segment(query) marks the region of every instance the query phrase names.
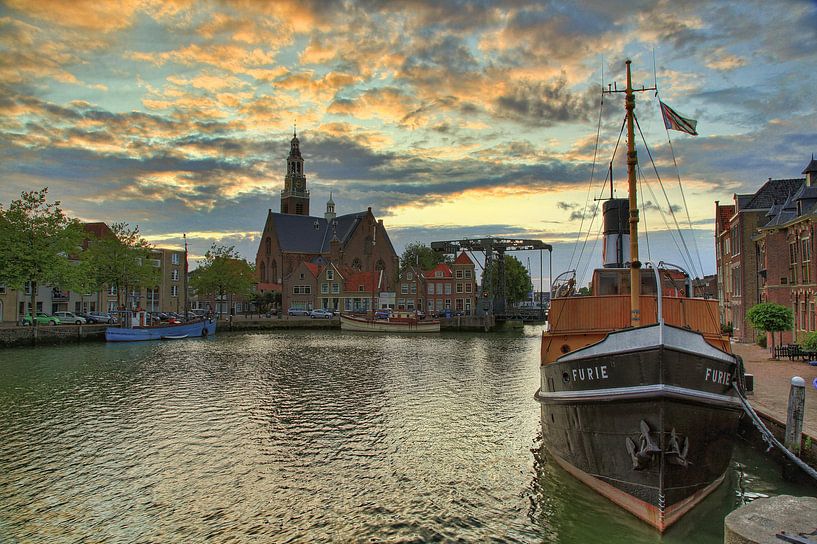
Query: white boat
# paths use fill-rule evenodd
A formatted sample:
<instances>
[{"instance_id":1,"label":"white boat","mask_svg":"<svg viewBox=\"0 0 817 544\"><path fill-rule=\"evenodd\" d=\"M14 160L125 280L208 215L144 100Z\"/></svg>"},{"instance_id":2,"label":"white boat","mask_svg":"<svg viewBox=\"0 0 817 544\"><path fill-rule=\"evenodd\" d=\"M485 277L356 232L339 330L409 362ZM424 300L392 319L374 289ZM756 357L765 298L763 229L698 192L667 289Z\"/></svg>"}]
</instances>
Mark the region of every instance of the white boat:
<instances>
[{"instance_id":1,"label":"white boat","mask_svg":"<svg viewBox=\"0 0 817 544\"><path fill-rule=\"evenodd\" d=\"M372 319L362 316L356 316L341 314L340 319L341 325L341 329L346 331L369 332L387 332L410 333L431 333L440 331L440 320L422 320L412 316L408 317L391 316L385 319Z\"/></svg>"}]
</instances>

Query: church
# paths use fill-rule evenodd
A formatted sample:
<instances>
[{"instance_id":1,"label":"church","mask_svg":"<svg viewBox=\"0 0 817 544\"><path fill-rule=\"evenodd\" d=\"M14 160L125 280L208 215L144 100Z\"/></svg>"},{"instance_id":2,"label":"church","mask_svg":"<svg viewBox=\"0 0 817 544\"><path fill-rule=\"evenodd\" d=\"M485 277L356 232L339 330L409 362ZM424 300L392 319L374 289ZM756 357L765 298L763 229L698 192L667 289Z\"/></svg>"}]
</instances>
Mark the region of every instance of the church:
<instances>
[{"instance_id":1,"label":"church","mask_svg":"<svg viewBox=\"0 0 817 544\"><path fill-rule=\"evenodd\" d=\"M310 193L307 187L303 157L300 150L297 133L293 133L283 188L280 194L280 212L268 211L255 261L259 292L278 291L282 293L282 307L316 308L349 311L370 309L367 300L374 300L380 292L393 292L397 281L398 269L398 257L382 221L375 218L371 209L337 216L331 193L323 216L310 216ZM320 284L317 278L323 274L324 279L329 268L334 281L330 284Z\"/></svg>"}]
</instances>

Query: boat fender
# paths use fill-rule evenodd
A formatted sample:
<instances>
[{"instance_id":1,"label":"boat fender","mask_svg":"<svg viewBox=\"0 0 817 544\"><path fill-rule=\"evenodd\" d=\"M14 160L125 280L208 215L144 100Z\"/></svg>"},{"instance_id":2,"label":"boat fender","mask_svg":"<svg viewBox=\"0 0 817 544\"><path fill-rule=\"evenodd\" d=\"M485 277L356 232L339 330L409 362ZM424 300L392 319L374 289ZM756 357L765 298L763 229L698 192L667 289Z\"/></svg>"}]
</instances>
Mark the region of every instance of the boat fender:
<instances>
[{"instance_id":1,"label":"boat fender","mask_svg":"<svg viewBox=\"0 0 817 544\"><path fill-rule=\"evenodd\" d=\"M206 338L208 335L208 331L206 327L203 327L201 333L201 337Z\"/></svg>"}]
</instances>

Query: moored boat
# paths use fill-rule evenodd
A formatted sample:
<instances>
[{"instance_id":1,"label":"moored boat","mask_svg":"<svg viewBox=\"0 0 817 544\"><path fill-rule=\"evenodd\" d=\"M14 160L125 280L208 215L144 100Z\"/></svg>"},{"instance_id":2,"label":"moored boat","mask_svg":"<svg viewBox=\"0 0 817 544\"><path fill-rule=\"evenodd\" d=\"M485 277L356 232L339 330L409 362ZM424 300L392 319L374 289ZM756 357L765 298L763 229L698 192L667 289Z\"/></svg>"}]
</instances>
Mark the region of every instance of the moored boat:
<instances>
[{"instance_id":1,"label":"moored boat","mask_svg":"<svg viewBox=\"0 0 817 544\"><path fill-rule=\"evenodd\" d=\"M189 322L172 324L164 323L152 326L145 325L146 319L140 316L140 312L136 312L133 317L123 319L122 326L107 328L105 334L106 342L122 342L185 338L190 337L201 337L205 338L214 335L216 331L216 321L210 317Z\"/></svg>"},{"instance_id":2,"label":"moored boat","mask_svg":"<svg viewBox=\"0 0 817 544\"><path fill-rule=\"evenodd\" d=\"M340 314L341 330L363 332L387 332L410 333L431 333L440 331L440 320L422 319L412 316L401 317L397 316L392 316L382 319L372 319L365 316L357 316Z\"/></svg>"},{"instance_id":3,"label":"moored boat","mask_svg":"<svg viewBox=\"0 0 817 544\"><path fill-rule=\"evenodd\" d=\"M722 336L716 299L694 298L688 275L676 266L659 264L643 269L638 257L636 171L637 160L633 140L634 97L628 60L626 93L627 103L629 199L609 199L604 206L604 267L594 271L589 296L577 296L574 274L555 283L549 313L549 330L543 334L541 349L541 383L536 395L540 402L544 444L557 463L587 485L662 532L722 483L731 458L732 440L743 412L737 389L742 382L742 364L731 352L728 338Z\"/></svg>"}]
</instances>

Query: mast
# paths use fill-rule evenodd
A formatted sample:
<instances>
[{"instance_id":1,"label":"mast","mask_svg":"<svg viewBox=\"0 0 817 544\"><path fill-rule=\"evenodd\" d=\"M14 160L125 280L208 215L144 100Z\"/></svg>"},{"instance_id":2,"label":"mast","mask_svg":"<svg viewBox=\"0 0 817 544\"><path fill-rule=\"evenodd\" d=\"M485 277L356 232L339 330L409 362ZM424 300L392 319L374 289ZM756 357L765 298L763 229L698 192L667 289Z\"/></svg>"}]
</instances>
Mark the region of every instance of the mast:
<instances>
[{"instance_id":1,"label":"mast","mask_svg":"<svg viewBox=\"0 0 817 544\"><path fill-rule=\"evenodd\" d=\"M639 214L638 210L636 172L637 158L634 137L634 117L635 101L631 79L631 60L627 59L626 64L626 96L627 134L627 161L629 196L630 253L631 261L630 269L631 311L630 325L638 328L641 324L640 295L640 264L638 250L638 230Z\"/></svg>"},{"instance_id":2,"label":"mast","mask_svg":"<svg viewBox=\"0 0 817 544\"><path fill-rule=\"evenodd\" d=\"M607 90L602 89L602 94L625 93L625 102L627 129L627 158L629 206L630 250L630 273L631 309L630 326L635 327L641 326L640 290L641 292L640 273L641 263L638 256L638 232L637 227L639 220L637 189L636 167L638 162L635 146L634 129L635 92L654 91L657 87L641 87L637 89L633 89L631 77L631 60L627 59L626 64L626 86L624 90L620 90L609 84ZM612 189L612 172L611 174L611 191Z\"/></svg>"},{"instance_id":3,"label":"mast","mask_svg":"<svg viewBox=\"0 0 817 544\"><path fill-rule=\"evenodd\" d=\"M184 240L184 258L185 256L184 265L183 290L184 292L183 298L184 302L184 317L185 321L189 318L188 307L188 246L186 237L186 233L183 234Z\"/></svg>"}]
</instances>

